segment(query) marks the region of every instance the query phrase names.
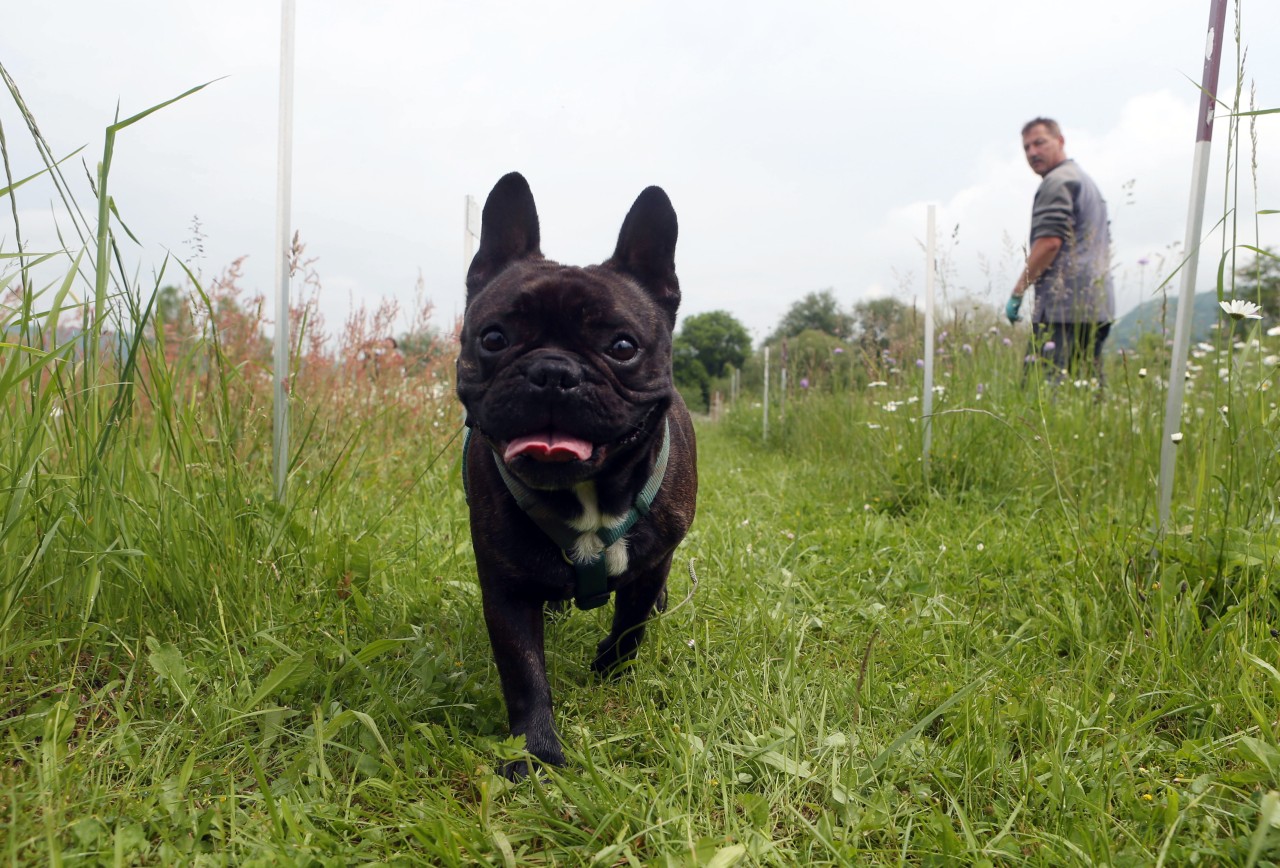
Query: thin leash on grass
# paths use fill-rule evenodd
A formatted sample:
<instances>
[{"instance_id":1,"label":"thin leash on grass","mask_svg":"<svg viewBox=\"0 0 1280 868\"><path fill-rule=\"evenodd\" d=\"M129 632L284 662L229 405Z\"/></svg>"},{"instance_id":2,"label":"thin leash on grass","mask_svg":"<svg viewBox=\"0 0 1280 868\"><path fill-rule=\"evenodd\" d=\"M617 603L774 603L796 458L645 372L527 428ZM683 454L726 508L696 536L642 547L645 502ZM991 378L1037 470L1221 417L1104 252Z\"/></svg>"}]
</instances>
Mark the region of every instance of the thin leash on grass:
<instances>
[{"instance_id":1,"label":"thin leash on grass","mask_svg":"<svg viewBox=\"0 0 1280 868\"><path fill-rule=\"evenodd\" d=\"M688 570L691 584L688 592L683 600L675 606L647 619L645 623L655 623L672 615L691 601L699 585L699 580L695 568L696 558L690 557L688 564Z\"/></svg>"}]
</instances>

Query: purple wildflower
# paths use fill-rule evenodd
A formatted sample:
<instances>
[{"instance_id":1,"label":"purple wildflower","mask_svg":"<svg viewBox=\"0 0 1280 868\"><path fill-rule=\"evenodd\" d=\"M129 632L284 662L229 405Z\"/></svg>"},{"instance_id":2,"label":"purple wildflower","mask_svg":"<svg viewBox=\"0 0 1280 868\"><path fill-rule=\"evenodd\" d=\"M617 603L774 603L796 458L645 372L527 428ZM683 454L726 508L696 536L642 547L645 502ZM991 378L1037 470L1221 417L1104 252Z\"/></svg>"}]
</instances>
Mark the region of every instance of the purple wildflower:
<instances>
[{"instance_id":1,"label":"purple wildflower","mask_svg":"<svg viewBox=\"0 0 1280 868\"><path fill-rule=\"evenodd\" d=\"M1012 340L1006 336L1002 341L1003 345L1009 348L1012 344Z\"/></svg>"},{"instance_id":2,"label":"purple wildflower","mask_svg":"<svg viewBox=\"0 0 1280 868\"><path fill-rule=\"evenodd\" d=\"M967 343L962 345L962 351L966 353L972 353L973 349L971 345Z\"/></svg>"},{"instance_id":3,"label":"purple wildflower","mask_svg":"<svg viewBox=\"0 0 1280 868\"><path fill-rule=\"evenodd\" d=\"M800 388L804 389L808 389L810 384L808 378L807 377L800 379Z\"/></svg>"},{"instance_id":4,"label":"purple wildflower","mask_svg":"<svg viewBox=\"0 0 1280 868\"><path fill-rule=\"evenodd\" d=\"M1043 347L1043 351L1050 352L1056 349L1056 343L1051 340L1045 343Z\"/></svg>"},{"instance_id":5,"label":"purple wildflower","mask_svg":"<svg viewBox=\"0 0 1280 868\"><path fill-rule=\"evenodd\" d=\"M919 368L923 368L924 366L924 360L922 359L917 359L916 362L916 367Z\"/></svg>"}]
</instances>

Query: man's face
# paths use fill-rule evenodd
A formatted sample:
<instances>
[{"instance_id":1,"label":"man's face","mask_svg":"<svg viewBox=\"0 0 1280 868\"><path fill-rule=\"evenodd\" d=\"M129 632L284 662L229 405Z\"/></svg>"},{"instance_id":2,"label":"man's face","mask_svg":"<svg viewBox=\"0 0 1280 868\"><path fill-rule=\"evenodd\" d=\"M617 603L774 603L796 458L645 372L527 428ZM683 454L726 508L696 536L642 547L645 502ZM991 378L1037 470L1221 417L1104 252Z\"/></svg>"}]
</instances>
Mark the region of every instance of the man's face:
<instances>
[{"instance_id":1,"label":"man's face","mask_svg":"<svg viewBox=\"0 0 1280 868\"><path fill-rule=\"evenodd\" d=\"M1024 152L1029 165L1036 174L1043 176L1058 165L1065 159L1064 138L1060 135L1052 135L1043 124L1037 124L1023 136Z\"/></svg>"}]
</instances>

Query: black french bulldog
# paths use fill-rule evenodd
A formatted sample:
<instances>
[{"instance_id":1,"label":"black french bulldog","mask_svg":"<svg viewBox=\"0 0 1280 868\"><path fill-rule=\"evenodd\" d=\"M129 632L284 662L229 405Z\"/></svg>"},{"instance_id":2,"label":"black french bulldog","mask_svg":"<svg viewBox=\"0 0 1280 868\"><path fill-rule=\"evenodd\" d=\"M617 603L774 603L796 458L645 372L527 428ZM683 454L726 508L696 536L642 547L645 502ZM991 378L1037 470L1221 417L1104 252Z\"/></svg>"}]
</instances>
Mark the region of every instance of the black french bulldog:
<instances>
[{"instance_id":1,"label":"black french bulldog","mask_svg":"<svg viewBox=\"0 0 1280 868\"><path fill-rule=\"evenodd\" d=\"M613 256L597 266L566 266L543 258L535 203L525 178L512 172L498 181L484 205L480 245L467 273L467 298L457 369L457 392L468 413L463 471L484 611L513 735L525 735L527 751L543 763L563 766L565 760L554 725L544 652L544 607L564 606L571 598L580 608L593 608L617 594L611 631L599 644L591 669L611 676L635 656L650 614L663 604L673 551L693 522L697 487L695 442L690 416L672 381L672 333L681 296L674 264L678 220L667 195L657 186L642 191L624 220ZM515 762L503 769L513 779L527 773L525 762Z\"/></svg>"}]
</instances>

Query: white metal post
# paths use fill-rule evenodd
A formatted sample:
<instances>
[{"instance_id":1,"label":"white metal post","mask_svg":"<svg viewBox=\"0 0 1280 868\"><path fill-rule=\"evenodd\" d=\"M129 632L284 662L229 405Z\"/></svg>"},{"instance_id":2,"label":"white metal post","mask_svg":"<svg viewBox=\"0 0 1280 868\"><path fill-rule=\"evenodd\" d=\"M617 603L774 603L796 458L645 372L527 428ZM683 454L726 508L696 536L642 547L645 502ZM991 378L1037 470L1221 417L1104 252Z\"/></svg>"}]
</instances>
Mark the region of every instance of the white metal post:
<instances>
[{"instance_id":1,"label":"white metal post","mask_svg":"<svg viewBox=\"0 0 1280 868\"><path fill-rule=\"evenodd\" d=\"M762 440L767 442L769 413L769 362L770 348L766 345L764 349L763 382L763 425Z\"/></svg>"},{"instance_id":2,"label":"white metal post","mask_svg":"<svg viewBox=\"0 0 1280 868\"><path fill-rule=\"evenodd\" d=\"M464 262L463 269L464 281L474 255L474 243L480 236L480 213L478 205L474 198L468 194L464 200Z\"/></svg>"},{"instance_id":3,"label":"white metal post","mask_svg":"<svg viewBox=\"0 0 1280 868\"><path fill-rule=\"evenodd\" d=\"M1211 138L1227 0L1211 0L1211 4L1197 124L1190 196L1183 250L1186 257L1182 269L1162 438L1158 490L1158 532L1167 531L1170 518L1177 444L1172 436L1180 431L1187 357L1189 348L1210 153Z\"/></svg>"},{"instance_id":4,"label":"white metal post","mask_svg":"<svg viewBox=\"0 0 1280 868\"><path fill-rule=\"evenodd\" d=\"M935 300L934 295L935 273L936 221L936 205L929 204L927 212L925 313L924 354L924 382L922 399L923 431L923 444L922 463L924 477L927 481L929 475L932 428L933 384L934 360L934 334Z\"/></svg>"},{"instance_id":5,"label":"white metal post","mask_svg":"<svg viewBox=\"0 0 1280 868\"><path fill-rule=\"evenodd\" d=\"M274 490L276 501L282 503L286 501L289 446L288 417L288 377L289 373L291 229L291 177L295 7L294 0L282 0L280 68L276 243L275 320L273 371L274 379L273 450Z\"/></svg>"}]
</instances>

